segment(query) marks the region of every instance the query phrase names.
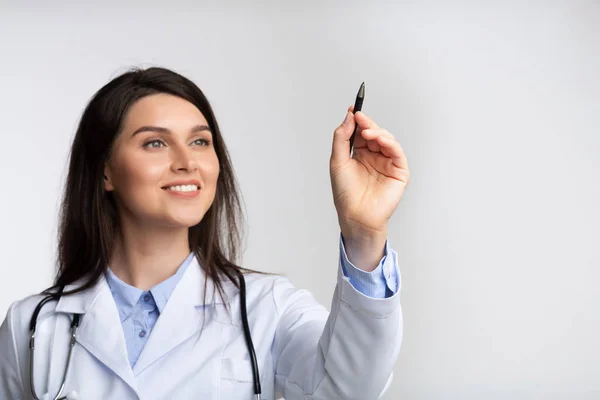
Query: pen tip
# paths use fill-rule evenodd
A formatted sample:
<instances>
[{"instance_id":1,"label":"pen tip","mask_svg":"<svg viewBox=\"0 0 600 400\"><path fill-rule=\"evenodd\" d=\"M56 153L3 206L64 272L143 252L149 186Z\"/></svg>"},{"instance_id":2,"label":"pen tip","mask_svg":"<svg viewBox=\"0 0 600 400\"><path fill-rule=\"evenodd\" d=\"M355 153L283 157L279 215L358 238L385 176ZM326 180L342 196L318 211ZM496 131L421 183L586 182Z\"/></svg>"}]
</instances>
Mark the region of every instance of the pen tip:
<instances>
[{"instance_id":1,"label":"pen tip","mask_svg":"<svg viewBox=\"0 0 600 400\"><path fill-rule=\"evenodd\" d=\"M365 84L363 81L359 89L358 96L359 97L364 97L365 91Z\"/></svg>"}]
</instances>

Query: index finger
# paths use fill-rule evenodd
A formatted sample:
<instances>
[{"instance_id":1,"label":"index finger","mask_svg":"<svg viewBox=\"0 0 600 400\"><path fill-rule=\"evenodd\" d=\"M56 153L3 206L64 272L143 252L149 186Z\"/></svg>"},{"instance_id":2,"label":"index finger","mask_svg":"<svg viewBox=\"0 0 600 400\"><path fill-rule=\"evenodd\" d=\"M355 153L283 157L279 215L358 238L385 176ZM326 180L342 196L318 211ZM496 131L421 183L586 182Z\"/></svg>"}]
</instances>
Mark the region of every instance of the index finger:
<instances>
[{"instance_id":1,"label":"index finger","mask_svg":"<svg viewBox=\"0 0 600 400\"><path fill-rule=\"evenodd\" d=\"M379 127L374 121L361 111L359 111L354 114L355 116L355 121L361 130L364 129L379 129Z\"/></svg>"}]
</instances>

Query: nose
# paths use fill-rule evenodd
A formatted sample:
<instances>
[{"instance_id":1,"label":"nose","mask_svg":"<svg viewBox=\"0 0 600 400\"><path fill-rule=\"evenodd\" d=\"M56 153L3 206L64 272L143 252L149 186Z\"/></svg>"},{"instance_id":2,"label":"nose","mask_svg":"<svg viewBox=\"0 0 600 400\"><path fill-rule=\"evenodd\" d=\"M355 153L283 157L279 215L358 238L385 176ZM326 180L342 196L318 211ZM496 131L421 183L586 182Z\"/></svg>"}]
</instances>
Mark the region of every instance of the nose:
<instances>
[{"instance_id":1,"label":"nose","mask_svg":"<svg viewBox=\"0 0 600 400\"><path fill-rule=\"evenodd\" d=\"M176 147L172 147L173 150L172 155L171 169L175 172L182 171L193 171L198 168L197 161L194 157L191 150L186 146L178 146Z\"/></svg>"}]
</instances>

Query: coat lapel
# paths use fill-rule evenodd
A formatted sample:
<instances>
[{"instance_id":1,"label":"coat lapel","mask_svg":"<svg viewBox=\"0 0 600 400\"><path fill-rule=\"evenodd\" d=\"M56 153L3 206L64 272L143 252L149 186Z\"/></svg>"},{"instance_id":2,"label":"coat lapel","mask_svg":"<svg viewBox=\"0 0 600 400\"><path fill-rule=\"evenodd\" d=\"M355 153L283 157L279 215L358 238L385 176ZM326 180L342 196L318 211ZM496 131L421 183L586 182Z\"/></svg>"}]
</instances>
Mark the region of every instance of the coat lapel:
<instances>
[{"instance_id":1,"label":"coat lapel","mask_svg":"<svg viewBox=\"0 0 600 400\"><path fill-rule=\"evenodd\" d=\"M128 359L125 339L117 308L103 274L95 286L87 290L71 295L61 297L57 305L56 311L71 314L75 313L82 314L80 325L77 334L77 342L137 392L137 386ZM66 286L65 290L69 290L79 286L75 284Z\"/></svg>"},{"instance_id":2,"label":"coat lapel","mask_svg":"<svg viewBox=\"0 0 600 400\"><path fill-rule=\"evenodd\" d=\"M56 312L71 314L83 314L77 334L77 342L127 384L138 394L136 376L175 347L201 330L204 322L202 307L213 304L223 304L222 298L215 291L211 278L206 285L206 298L204 302L204 280L206 275L195 257L172 293L157 321L133 369L129 365L125 339L117 307L104 275L100 277L99 281L91 288L75 294L61 297L57 305ZM232 299L239 290L228 280L222 284L227 299ZM65 291L79 287L80 283L65 286ZM228 319L233 318L229 312ZM207 311L206 316L211 315Z\"/></svg>"},{"instance_id":3,"label":"coat lapel","mask_svg":"<svg viewBox=\"0 0 600 400\"><path fill-rule=\"evenodd\" d=\"M175 347L200 331L205 322L202 318L211 316L208 309L205 315L202 311L203 307L214 304L223 304L222 300L214 288L213 282L210 278L206 285L206 297L204 301L204 282L206 275L195 257L172 293L157 321L133 369L134 376L136 376ZM237 289L228 281L223 283L225 293L227 298L231 298Z\"/></svg>"}]
</instances>

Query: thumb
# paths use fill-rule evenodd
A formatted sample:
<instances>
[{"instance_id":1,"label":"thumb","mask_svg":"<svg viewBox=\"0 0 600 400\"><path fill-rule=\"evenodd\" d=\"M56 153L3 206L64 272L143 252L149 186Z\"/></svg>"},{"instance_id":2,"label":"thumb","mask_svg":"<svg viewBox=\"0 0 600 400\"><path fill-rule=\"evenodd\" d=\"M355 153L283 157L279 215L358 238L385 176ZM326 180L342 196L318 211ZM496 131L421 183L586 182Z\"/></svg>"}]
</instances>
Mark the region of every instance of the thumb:
<instances>
[{"instance_id":1,"label":"thumb","mask_svg":"<svg viewBox=\"0 0 600 400\"><path fill-rule=\"evenodd\" d=\"M350 157L350 138L355 128L354 114L348 111L342 124L334 130L331 160L332 165L339 165L347 161Z\"/></svg>"}]
</instances>

